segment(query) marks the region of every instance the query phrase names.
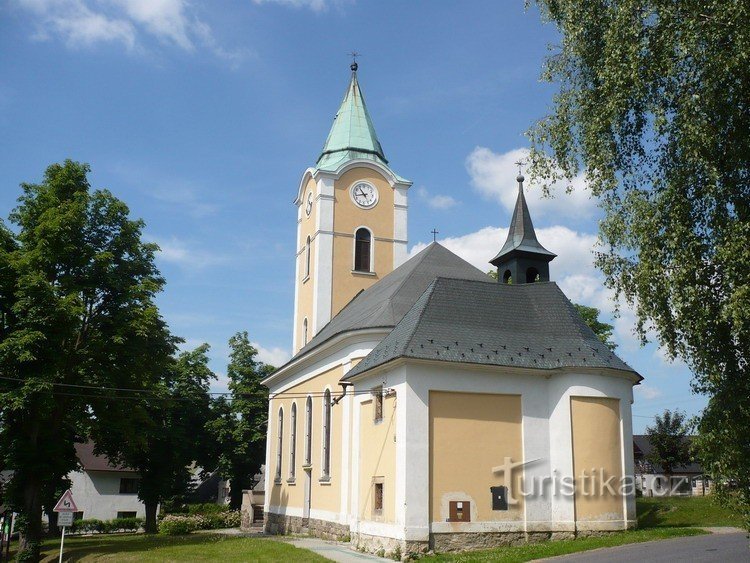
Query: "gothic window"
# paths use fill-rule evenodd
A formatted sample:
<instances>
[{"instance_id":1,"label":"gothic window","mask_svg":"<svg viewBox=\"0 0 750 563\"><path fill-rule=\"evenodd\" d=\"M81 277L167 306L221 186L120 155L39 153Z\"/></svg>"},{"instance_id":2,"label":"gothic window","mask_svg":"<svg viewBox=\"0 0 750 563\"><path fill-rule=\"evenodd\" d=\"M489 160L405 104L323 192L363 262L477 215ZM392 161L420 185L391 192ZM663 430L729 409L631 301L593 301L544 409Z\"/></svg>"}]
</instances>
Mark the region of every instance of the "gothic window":
<instances>
[{"instance_id":1,"label":"gothic window","mask_svg":"<svg viewBox=\"0 0 750 563\"><path fill-rule=\"evenodd\" d=\"M296 439L297 417L297 411L296 402L292 404L290 418L290 448L289 471L289 478L293 480L295 478L296 464Z\"/></svg>"},{"instance_id":2,"label":"gothic window","mask_svg":"<svg viewBox=\"0 0 750 563\"><path fill-rule=\"evenodd\" d=\"M330 459L331 437L331 395L330 390L326 389L323 399L323 454L322 475L324 479L330 478Z\"/></svg>"},{"instance_id":3,"label":"gothic window","mask_svg":"<svg viewBox=\"0 0 750 563\"><path fill-rule=\"evenodd\" d=\"M308 321L306 317L303 321L303 325L302 344L303 346L307 344L308 340Z\"/></svg>"},{"instance_id":4,"label":"gothic window","mask_svg":"<svg viewBox=\"0 0 750 563\"><path fill-rule=\"evenodd\" d=\"M306 402L306 410L305 417L306 415L305 430L305 465L311 465L312 437L312 398L308 395Z\"/></svg>"},{"instance_id":5,"label":"gothic window","mask_svg":"<svg viewBox=\"0 0 750 563\"><path fill-rule=\"evenodd\" d=\"M537 281L539 281L539 273L537 269L533 267L531 267L527 269L526 274L526 283L533 283Z\"/></svg>"},{"instance_id":6,"label":"gothic window","mask_svg":"<svg viewBox=\"0 0 750 563\"><path fill-rule=\"evenodd\" d=\"M281 479L282 471L282 462L283 440L283 410L280 406L278 416L278 428L277 445L276 468L275 477L278 482Z\"/></svg>"},{"instance_id":7,"label":"gothic window","mask_svg":"<svg viewBox=\"0 0 750 563\"><path fill-rule=\"evenodd\" d=\"M372 236L369 230L363 227L357 230L355 234L355 247L354 270L360 272L371 272L371 256Z\"/></svg>"},{"instance_id":8,"label":"gothic window","mask_svg":"<svg viewBox=\"0 0 750 563\"><path fill-rule=\"evenodd\" d=\"M309 235L306 240L305 253L305 272L304 279L308 278L310 274L311 254L311 238Z\"/></svg>"}]
</instances>

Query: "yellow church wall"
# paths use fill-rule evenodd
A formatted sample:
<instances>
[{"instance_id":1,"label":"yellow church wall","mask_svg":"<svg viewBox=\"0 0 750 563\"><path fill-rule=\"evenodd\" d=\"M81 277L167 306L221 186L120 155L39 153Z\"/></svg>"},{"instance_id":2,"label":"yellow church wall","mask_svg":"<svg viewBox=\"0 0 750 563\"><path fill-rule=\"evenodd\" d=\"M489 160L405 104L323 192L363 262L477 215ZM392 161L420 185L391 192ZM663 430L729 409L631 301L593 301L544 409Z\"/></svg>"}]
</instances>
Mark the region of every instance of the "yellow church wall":
<instances>
[{"instance_id":1,"label":"yellow church wall","mask_svg":"<svg viewBox=\"0 0 750 563\"><path fill-rule=\"evenodd\" d=\"M360 406L360 433L359 442L360 446L359 477L359 516L361 520L391 523L396 522L396 445L395 441L396 423L396 395L383 397L383 419L379 422L374 421L373 400L364 401ZM383 508L381 514L373 514L374 484L376 480L383 483Z\"/></svg>"},{"instance_id":2,"label":"yellow church wall","mask_svg":"<svg viewBox=\"0 0 750 563\"><path fill-rule=\"evenodd\" d=\"M270 502L271 506L284 506L302 509L304 502L304 492L305 476L303 467L305 454L305 416L306 395L288 399L283 396L271 399L270 439L271 485ZM330 481L322 482L323 399L322 394L328 386L332 399L341 394L341 387L337 384L343 374L343 366L338 366L284 391L284 394L305 395L312 394L311 508L338 513L340 508L342 437L342 404L331 407L331 440ZM292 402L297 403L296 456L295 483L289 483L290 440L291 432L290 417ZM284 421L282 451L282 468L281 483L275 482L278 439L278 411L281 406L284 410Z\"/></svg>"},{"instance_id":3,"label":"yellow church wall","mask_svg":"<svg viewBox=\"0 0 750 563\"><path fill-rule=\"evenodd\" d=\"M366 289L393 270L393 245L392 241L394 234L394 192L387 180L375 170L363 167L351 169L334 182L334 230L333 253L332 316L339 312L360 290ZM357 228L363 226L369 228L374 235L374 265L375 275L352 273L354 254L354 234ZM350 196L350 189L353 184L363 180L372 184L377 188L379 195L378 203L372 209L362 209L354 204ZM389 240L376 240L380 238Z\"/></svg>"},{"instance_id":4,"label":"yellow church wall","mask_svg":"<svg viewBox=\"0 0 750 563\"><path fill-rule=\"evenodd\" d=\"M591 397L571 397L571 420L572 428L574 477L576 481L575 508L575 520L583 521L623 520L623 498L618 488L622 477L622 446L620 436L620 404L618 399ZM611 494L606 489L600 490L599 484L612 476L616 477L611 481L616 494ZM592 469L596 478L592 480Z\"/></svg>"},{"instance_id":5,"label":"yellow church wall","mask_svg":"<svg viewBox=\"0 0 750 563\"><path fill-rule=\"evenodd\" d=\"M309 179L303 194L302 216L297 244L298 257L297 255L299 276L296 282L299 286L297 309L297 326L293 328L296 332L297 348L295 352L304 345L303 338L303 319L308 318L308 341L313 337L313 312L314 276L315 259L317 248L315 237L317 216L317 206L314 202L309 218L305 212L308 194L313 193L313 200L316 196L316 187L314 179ZM305 246L308 235L311 239L310 274L306 280L306 259Z\"/></svg>"},{"instance_id":6,"label":"yellow church wall","mask_svg":"<svg viewBox=\"0 0 750 563\"><path fill-rule=\"evenodd\" d=\"M449 501L470 501L470 522L505 521L518 521L524 519L523 499L520 494L514 494L518 504L509 504L507 511L492 510L491 486L508 486L501 474L495 474L492 469L503 464L508 457L514 462L523 461L521 395L509 395L429 391L430 462L430 516L432 522L445 522L449 517ZM522 471L516 471L513 476L512 491L521 492Z\"/></svg>"}]
</instances>

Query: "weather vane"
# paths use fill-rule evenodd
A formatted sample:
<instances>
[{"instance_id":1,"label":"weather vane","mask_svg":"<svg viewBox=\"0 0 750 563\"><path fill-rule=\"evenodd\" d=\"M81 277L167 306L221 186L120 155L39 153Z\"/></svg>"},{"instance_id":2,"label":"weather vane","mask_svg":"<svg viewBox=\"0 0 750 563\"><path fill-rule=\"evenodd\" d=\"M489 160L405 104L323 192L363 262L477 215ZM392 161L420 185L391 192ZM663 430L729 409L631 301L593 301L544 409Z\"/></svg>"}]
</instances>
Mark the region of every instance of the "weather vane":
<instances>
[{"instance_id":1,"label":"weather vane","mask_svg":"<svg viewBox=\"0 0 750 563\"><path fill-rule=\"evenodd\" d=\"M439 234L439 231L434 228L433 229L431 232L433 235L433 242L436 242L436 235Z\"/></svg>"}]
</instances>

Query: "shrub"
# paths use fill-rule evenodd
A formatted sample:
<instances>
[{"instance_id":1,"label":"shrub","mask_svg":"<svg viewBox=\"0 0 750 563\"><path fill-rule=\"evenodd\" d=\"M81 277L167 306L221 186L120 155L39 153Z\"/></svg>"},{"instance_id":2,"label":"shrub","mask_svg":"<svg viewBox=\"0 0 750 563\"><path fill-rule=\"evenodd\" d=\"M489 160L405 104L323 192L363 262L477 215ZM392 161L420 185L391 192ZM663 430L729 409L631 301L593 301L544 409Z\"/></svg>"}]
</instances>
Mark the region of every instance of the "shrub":
<instances>
[{"instance_id":1,"label":"shrub","mask_svg":"<svg viewBox=\"0 0 750 563\"><path fill-rule=\"evenodd\" d=\"M201 515L216 514L230 512L230 506L226 504L204 503L200 504L193 504L187 505L187 513L191 515Z\"/></svg>"},{"instance_id":2,"label":"shrub","mask_svg":"<svg viewBox=\"0 0 750 563\"><path fill-rule=\"evenodd\" d=\"M103 521L98 519L90 519L74 521L73 525L69 528L71 533L102 533L125 532L136 532L144 525L144 519L140 518L121 518L117 519Z\"/></svg>"},{"instance_id":3,"label":"shrub","mask_svg":"<svg viewBox=\"0 0 750 563\"><path fill-rule=\"evenodd\" d=\"M166 515L158 524L159 533L167 535L181 535L188 534L200 528L199 525L198 517L194 516L172 515Z\"/></svg>"}]
</instances>

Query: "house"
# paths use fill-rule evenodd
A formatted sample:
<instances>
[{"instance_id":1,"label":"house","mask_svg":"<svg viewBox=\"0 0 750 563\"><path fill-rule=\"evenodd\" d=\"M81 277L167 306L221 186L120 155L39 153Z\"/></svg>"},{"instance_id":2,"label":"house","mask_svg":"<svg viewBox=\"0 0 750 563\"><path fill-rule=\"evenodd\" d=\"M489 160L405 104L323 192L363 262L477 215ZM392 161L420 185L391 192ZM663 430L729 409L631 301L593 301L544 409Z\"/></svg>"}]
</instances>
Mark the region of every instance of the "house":
<instances>
[{"instance_id":1,"label":"house","mask_svg":"<svg viewBox=\"0 0 750 563\"><path fill-rule=\"evenodd\" d=\"M92 519L109 520L117 518L134 517L145 518L145 505L138 499L139 475L135 470L124 466L113 464L106 456L94 454L94 442L87 442L75 446L81 469L67 475L71 481L71 490L78 509L76 519Z\"/></svg>"},{"instance_id":2,"label":"house","mask_svg":"<svg viewBox=\"0 0 750 563\"><path fill-rule=\"evenodd\" d=\"M292 359L263 381L270 391L265 493L265 530L270 533L308 532L323 537L350 537L352 548L403 555L596 534L635 527L631 403L641 376L609 350L586 325L550 275L549 264L556 256L538 242L523 191L523 176L519 174L517 199L507 239L491 262L498 272L498 282L435 242L407 260L408 181L394 172L385 156L363 98L355 62L349 84L317 163L303 173L295 201L298 214Z\"/></svg>"},{"instance_id":3,"label":"house","mask_svg":"<svg viewBox=\"0 0 750 563\"><path fill-rule=\"evenodd\" d=\"M701 496L712 493L712 480L705 475L700 464L694 461L687 464L676 466L672 475L665 475L661 466L655 465L648 461L648 457L652 450L651 444L648 435L633 435L635 478L636 488L644 496L687 496L692 495Z\"/></svg>"}]
</instances>

